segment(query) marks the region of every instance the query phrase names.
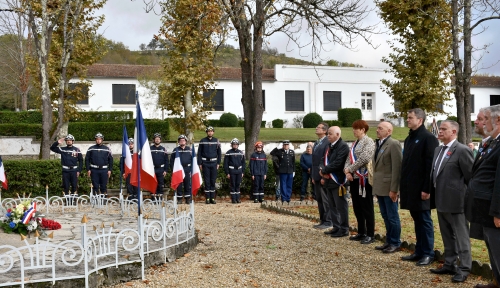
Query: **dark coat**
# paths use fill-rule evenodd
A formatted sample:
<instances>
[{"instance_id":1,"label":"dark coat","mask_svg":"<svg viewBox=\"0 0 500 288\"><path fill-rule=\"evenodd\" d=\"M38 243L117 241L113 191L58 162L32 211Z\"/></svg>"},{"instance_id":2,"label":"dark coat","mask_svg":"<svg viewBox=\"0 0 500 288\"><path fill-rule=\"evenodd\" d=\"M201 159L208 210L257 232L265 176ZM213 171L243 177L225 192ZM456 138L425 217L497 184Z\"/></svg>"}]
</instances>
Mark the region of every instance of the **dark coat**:
<instances>
[{"instance_id":1,"label":"dark coat","mask_svg":"<svg viewBox=\"0 0 500 288\"><path fill-rule=\"evenodd\" d=\"M266 155L263 151L261 152L254 152L251 156L250 160L250 164L249 164L251 176L260 175L267 175L268 169L268 165Z\"/></svg>"},{"instance_id":2,"label":"dark coat","mask_svg":"<svg viewBox=\"0 0 500 288\"><path fill-rule=\"evenodd\" d=\"M283 174L290 174L295 172L295 155L293 150L288 150L288 153L283 149L274 148L271 152L270 154L277 157L279 160L280 165L279 166L278 173Z\"/></svg>"},{"instance_id":3,"label":"dark coat","mask_svg":"<svg viewBox=\"0 0 500 288\"><path fill-rule=\"evenodd\" d=\"M424 125L422 125L415 130L410 130L409 135L405 140L402 164L401 169L400 196L400 203L401 209L405 209L415 211L422 211L435 209L434 200L430 199L423 201L421 197L421 192L429 192L430 176L434 151L439 143L435 136L426 129Z\"/></svg>"},{"instance_id":4,"label":"dark coat","mask_svg":"<svg viewBox=\"0 0 500 288\"><path fill-rule=\"evenodd\" d=\"M328 145L328 166L320 165L320 169L322 170L323 174L335 174L339 182L342 183L345 181L345 175L343 171L344 169L344 165L349 153L349 148L347 144L341 138L332 146ZM325 181L324 187L328 189L334 189L340 186L332 179L330 178ZM321 162L324 163L324 157ZM347 183L343 186L348 186Z\"/></svg>"},{"instance_id":5,"label":"dark coat","mask_svg":"<svg viewBox=\"0 0 500 288\"><path fill-rule=\"evenodd\" d=\"M313 148L312 159L311 178L316 182L321 180L321 177L319 173L319 166L322 160L325 155L325 153L328 148L330 143L329 142L326 136L323 138L321 143L315 143Z\"/></svg>"}]
</instances>

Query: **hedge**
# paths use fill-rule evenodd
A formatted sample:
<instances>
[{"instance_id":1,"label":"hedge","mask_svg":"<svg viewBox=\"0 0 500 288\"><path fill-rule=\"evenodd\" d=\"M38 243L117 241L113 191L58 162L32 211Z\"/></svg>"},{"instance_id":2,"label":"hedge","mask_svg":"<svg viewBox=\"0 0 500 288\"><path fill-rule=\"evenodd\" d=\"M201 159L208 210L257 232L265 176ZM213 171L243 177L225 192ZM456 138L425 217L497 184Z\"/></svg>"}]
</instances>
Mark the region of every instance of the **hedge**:
<instances>
[{"instance_id":1,"label":"hedge","mask_svg":"<svg viewBox=\"0 0 500 288\"><path fill-rule=\"evenodd\" d=\"M303 128L316 128L319 123L323 121L323 120L322 116L315 112L313 112L305 115L303 119Z\"/></svg>"},{"instance_id":2,"label":"hedge","mask_svg":"<svg viewBox=\"0 0 500 288\"><path fill-rule=\"evenodd\" d=\"M283 128L284 124L284 121L281 119L276 119L272 120L272 127L275 128Z\"/></svg>"},{"instance_id":3,"label":"hedge","mask_svg":"<svg viewBox=\"0 0 500 288\"><path fill-rule=\"evenodd\" d=\"M244 127L245 122L243 121L245 120L238 120L238 127ZM266 126L266 121L261 121L260 129L261 128L265 128Z\"/></svg>"},{"instance_id":4,"label":"hedge","mask_svg":"<svg viewBox=\"0 0 500 288\"><path fill-rule=\"evenodd\" d=\"M0 124L40 124L41 126L42 120L42 115L41 111L22 111L18 112L10 111L0 111Z\"/></svg>"},{"instance_id":5,"label":"hedge","mask_svg":"<svg viewBox=\"0 0 500 288\"><path fill-rule=\"evenodd\" d=\"M328 124L329 127L336 126L342 127L342 125L341 121L337 120L325 120L324 122Z\"/></svg>"},{"instance_id":6,"label":"hedge","mask_svg":"<svg viewBox=\"0 0 500 288\"><path fill-rule=\"evenodd\" d=\"M129 121L133 120L133 112L119 111L93 111L89 112L79 112L78 117L70 120L70 122L118 122ZM42 111L22 111L18 112L10 111L0 111L0 124L42 124ZM54 110L54 116L57 120L58 113Z\"/></svg>"},{"instance_id":7,"label":"hedge","mask_svg":"<svg viewBox=\"0 0 500 288\"><path fill-rule=\"evenodd\" d=\"M77 141L92 141L94 138L96 133L99 132L103 134L106 141L121 141L123 137L123 123L119 122L70 122L68 128L68 133L73 135ZM168 139L170 134L169 123L167 120L146 120L144 122L146 130L148 133L148 139L152 139L153 133L160 133L164 139ZM127 122L125 123L129 137L134 137L135 122Z\"/></svg>"},{"instance_id":8,"label":"hedge","mask_svg":"<svg viewBox=\"0 0 500 288\"><path fill-rule=\"evenodd\" d=\"M16 197L16 193L30 195L33 197L40 196L45 196L45 186L49 185L49 196L62 195L61 166L59 158L54 160L4 160L5 169L10 189L2 191L2 198ZM265 194L270 195L275 195L275 181L276 177L271 160L268 160L268 173L264 185ZM220 188L216 191L219 196L229 196L229 181L224 174L222 162L219 171L218 169L217 183L220 183ZM119 157L115 156L112 174L108 184L108 189L120 189ZM78 190L79 194L89 195L91 182L84 169L78 180ZM252 182L247 161L247 167L242 181L241 190L242 195L252 195ZM292 191L296 194L300 194L302 179L301 167L299 161L296 161L296 173L293 182ZM171 174L167 173L165 180L165 192L170 186ZM203 196L203 186L198 193ZM170 191L169 196L174 195Z\"/></svg>"},{"instance_id":9,"label":"hedge","mask_svg":"<svg viewBox=\"0 0 500 288\"><path fill-rule=\"evenodd\" d=\"M361 109L357 108L342 108L338 110L338 119L342 124L341 128L342 127L351 127L353 122L357 120L362 119L362 114Z\"/></svg>"},{"instance_id":10,"label":"hedge","mask_svg":"<svg viewBox=\"0 0 500 288\"><path fill-rule=\"evenodd\" d=\"M19 124L0 124L0 135L5 136L28 136L32 137L33 136L39 141L42 137L42 124L29 124L21 123Z\"/></svg>"}]
</instances>

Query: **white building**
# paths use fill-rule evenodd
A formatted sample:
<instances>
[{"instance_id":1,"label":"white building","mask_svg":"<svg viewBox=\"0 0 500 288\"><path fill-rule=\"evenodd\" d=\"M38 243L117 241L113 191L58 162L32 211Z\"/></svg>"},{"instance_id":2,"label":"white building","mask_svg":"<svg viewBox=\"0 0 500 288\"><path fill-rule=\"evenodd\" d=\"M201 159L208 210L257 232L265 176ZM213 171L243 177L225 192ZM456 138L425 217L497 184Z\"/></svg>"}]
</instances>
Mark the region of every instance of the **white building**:
<instances>
[{"instance_id":1,"label":"white building","mask_svg":"<svg viewBox=\"0 0 500 288\"><path fill-rule=\"evenodd\" d=\"M279 64L273 69L263 69L263 90L265 110L263 118L268 123L277 118L288 120L288 127L292 126L294 117L317 111L326 120L337 120L337 109L342 108L361 108L364 120L379 120L384 118L384 113L395 112L392 99L382 91L381 79L391 79L391 75L385 73L383 69L316 66L283 65ZM159 110L156 104L157 96L150 94L146 88L140 85L137 76L145 72L159 70L160 66L101 64L90 66L88 75L93 84L89 91L90 97L78 106L85 111L135 111L134 98L135 91L139 92L142 111L145 118L168 118L168 112ZM213 100L215 109L208 119L218 119L223 112L230 112L243 118L243 108L241 102L241 70L236 68L222 68L217 78L216 86L217 92ZM479 108L500 103L500 77L492 77L476 76L471 87L473 119ZM455 116L455 99L445 104L444 110ZM437 119L445 119L444 115Z\"/></svg>"}]
</instances>

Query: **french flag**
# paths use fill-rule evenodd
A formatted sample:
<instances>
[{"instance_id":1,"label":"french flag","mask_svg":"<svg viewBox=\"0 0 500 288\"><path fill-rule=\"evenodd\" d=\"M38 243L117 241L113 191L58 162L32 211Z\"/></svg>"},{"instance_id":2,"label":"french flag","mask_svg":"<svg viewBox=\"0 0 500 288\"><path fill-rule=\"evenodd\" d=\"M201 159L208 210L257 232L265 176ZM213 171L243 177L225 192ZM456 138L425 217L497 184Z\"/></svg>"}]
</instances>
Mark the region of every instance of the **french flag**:
<instances>
[{"instance_id":1,"label":"french flag","mask_svg":"<svg viewBox=\"0 0 500 288\"><path fill-rule=\"evenodd\" d=\"M36 212L36 202L32 202L31 208L26 211L22 219L22 223L26 225L27 225L33 216Z\"/></svg>"},{"instance_id":2,"label":"french flag","mask_svg":"<svg viewBox=\"0 0 500 288\"><path fill-rule=\"evenodd\" d=\"M131 177L130 184L139 188L141 187L155 194L157 185L157 181L154 170L154 166L150 149L150 146L146 134L145 126L139 102L137 99L137 109L136 124L134 136L134 149L132 165Z\"/></svg>"},{"instance_id":3,"label":"french flag","mask_svg":"<svg viewBox=\"0 0 500 288\"><path fill-rule=\"evenodd\" d=\"M180 151L176 150L175 158L173 168L171 183L171 189L176 190L178 186L182 183L185 176L184 170L181 164L179 152Z\"/></svg>"},{"instance_id":4,"label":"french flag","mask_svg":"<svg viewBox=\"0 0 500 288\"><path fill-rule=\"evenodd\" d=\"M192 186L191 184L192 189L192 193L193 197L196 196L198 190L201 186L202 182L202 179L198 164L197 163L197 159L194 144L192 146Z\"/></svg>"},{"instance_id":5,"label":"french flag","mask_svg":"<svg viewBox=\"0 0 500 288\"><path fill-rule=\"evenodd\" d=\"M125 124L123 127L123 133L122 152L122 157L124 157L124 169L123 174L127 175L131 173L132 169L132 156L131 156L129 147L128 142L128 135Z\"/></svg>"},{"instance_id":6,"label":"french flag","mask_svg":"<svg viewBox=\"0 0 500 288\"><path fill-rule=\"evenodd\" d=\"M1 157L0 158L0 181L2 182L2 186L6 191L8 188L8 184L7 180L3 163Z\"/></svg>"}]
</instances>

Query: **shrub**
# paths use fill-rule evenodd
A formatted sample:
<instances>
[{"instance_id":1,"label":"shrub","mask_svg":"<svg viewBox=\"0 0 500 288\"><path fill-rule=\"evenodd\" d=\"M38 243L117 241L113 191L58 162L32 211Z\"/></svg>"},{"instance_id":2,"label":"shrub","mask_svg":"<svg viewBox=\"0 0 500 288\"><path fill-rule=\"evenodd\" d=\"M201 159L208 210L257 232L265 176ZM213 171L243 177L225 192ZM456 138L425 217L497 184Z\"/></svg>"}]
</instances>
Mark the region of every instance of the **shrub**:
<instances>
[{"instance_id":1,"label":"shrub","mask_svg":"<svg viewBox=\"0 0 500 288\"><path fill-rule=\"evenodd\" d=\"M227 113L223 113L220 117L219 122L220 120L220 126L223 127L237 127L238 125L238 119L236 115L232 113L228 112Z\"/></svg>"},{"instance_id":2,"label":"shrub","mask_svg":"<svg viewBox=\"0 0 500 288\"><path fill-rule=\"evenodd\" d=\"M342 123L342 127L351 127L353 122L357 120L362 119L362 114L361 109L357 108L342 108L338 110L338 118L341 123Z\"/></svg>"},{"instance_id":3,"label":"shrub","mask_svg":"<svg viewBox=\"0 0 500 288\"><path fill-rule=\"evenodd\" d=\"M220 120L216 119L207 119L205 123L206 128L207 127L209 126L216 127L221 127L220 122Z\"/></svg>"},{"instance_id":4,"label":"shrub","mask_svg":"<svg viewBox=\"0 0 500 288\"><path fill-rule=\"evenodd\" d=\"M133 121L133 111L89 111L87 112L79 112L77 117L69 121L71 122L114 122Z\"/></svg>"},{"instance_id":5,"label":"shrub","mask_svg":"<svg viewBox=\"0 0 500 288\"><path fill-rule=\"evenodd\" d=\"M238 122L238 126L236 127L244 127L244 119L239 119ZM261 121L261 125L260 126L261 128L265 128L266 126L266 121Z\"/></svg>"},{"instance_id":6,"label":"shrub","mask_svg":"<svg viewBox=\"0 0 500 288\"><path fill-rule=\"evenodd\" d=\"M303 119L303 127L306 128L315 128L319 123L323 121L323 120L322 116L317 113L313 112L305 115Z\"/></svg>"},{"instance_id":7,"label":"shrub","mask_svg":"<svg viewBox=\"0 0 500 288\"><path fill-rule=\"evenodd\" d=\"M274 119L272 122L272 127L275 128L283 128L284 122L282 119Z\"/></svg>"},{"instance_id":8,"label":"shrub","mask_svg":"<svg viewBox=\"0 0 500 288\"><path fill-rule=\"evenodd\" d=\"M297 114L293 119L293 124L292 124L294 128L301 128L303 127L302 123L303 123L304 116L301 116Z\"/></svg>"},{"instance_id":9,"label":"shrub","mask_svg":"<svg viewBox=\"0 0 500 288\"><path fill-rule=\"evenodd\" d=\"M21 123L19 124L0 124L0 135L5 136L34 136L36 140L37 139L40 140L42 136L42 124L27 124Z\"/></svg>"},{"instance_id":10,"label":"shrub","mask_svg":"<svg viewBox=\"0 0 500 288\"><path fill-rule=\"evenodd\" d=\"M93 140L97 132L101 132L104 136L106 141L121 141L123 137L123 123L119 122L70 122L68 128L68 133L74 135L77 141ZM149 120L145 119L144 122L148 137L151 141L153 133L160 133L164 139L168 139L170 132L169 124L168 120ZM135 126L135 122L125 122L127 130L129 136L133 138Z\"/></svg>"},{"instance_id":11,"label":"shrub","mask_svg":"<svg viewBox=\"0 0 500 288\"><path fill-rule=\"evenodd\" d=\"M327 123L329 127L336 126L337 126L341 127L342 125L341 121L337 120L324 120L326 121L323 121Z\"/></svg>"},{"instance_id":12,"label":"shrub","mask_svg":"<svg viewBox=\"0 0 500 288\"><path fill-rule=\"evenodd\" d=\"M10 111L0 111L0 123L3 124L42 124L42 115L41 111L22 111L18 112Z\"/></svg>"}]
</instances>

